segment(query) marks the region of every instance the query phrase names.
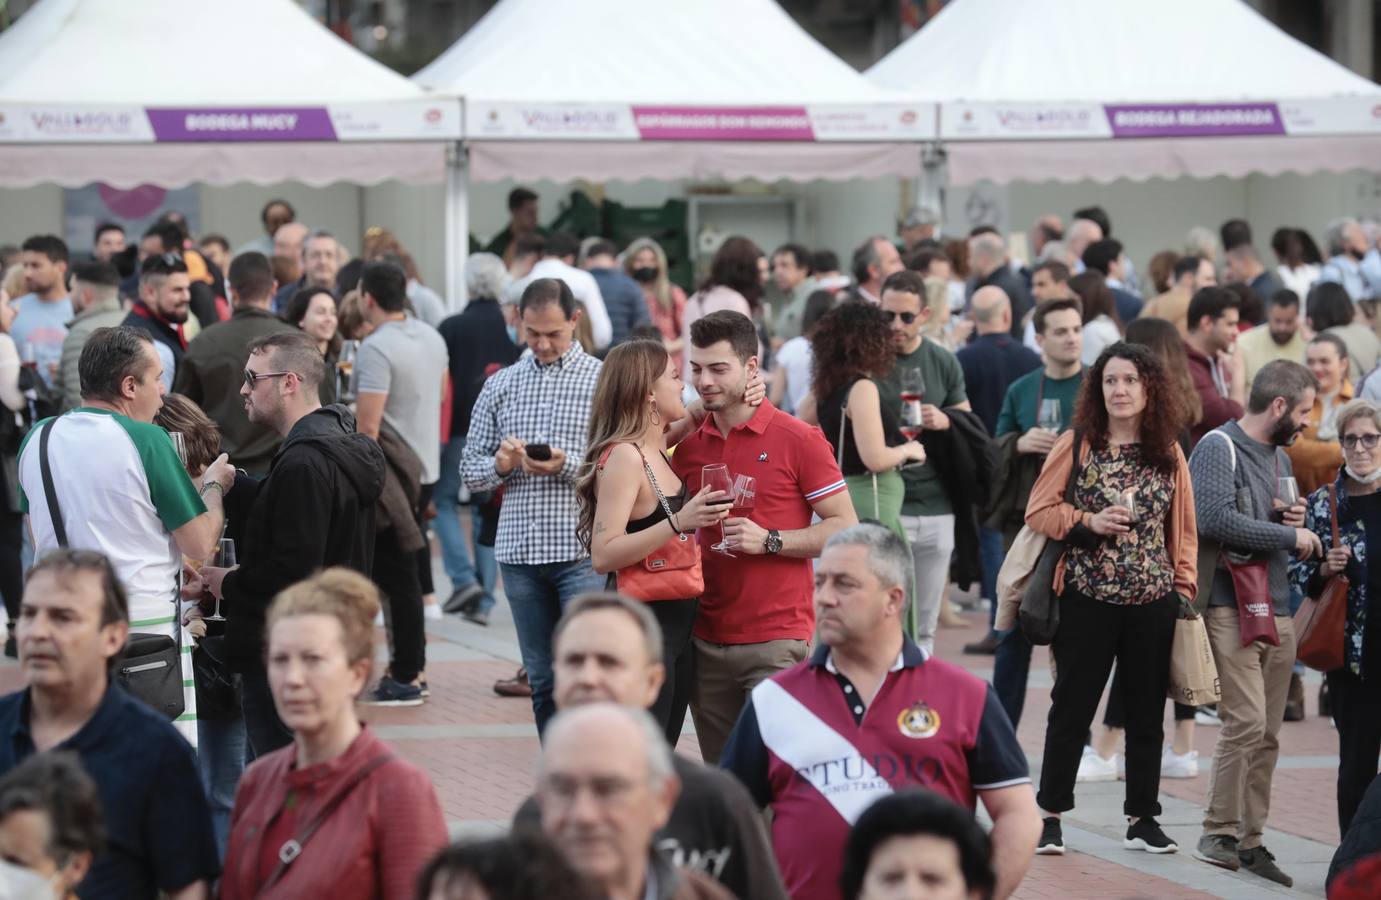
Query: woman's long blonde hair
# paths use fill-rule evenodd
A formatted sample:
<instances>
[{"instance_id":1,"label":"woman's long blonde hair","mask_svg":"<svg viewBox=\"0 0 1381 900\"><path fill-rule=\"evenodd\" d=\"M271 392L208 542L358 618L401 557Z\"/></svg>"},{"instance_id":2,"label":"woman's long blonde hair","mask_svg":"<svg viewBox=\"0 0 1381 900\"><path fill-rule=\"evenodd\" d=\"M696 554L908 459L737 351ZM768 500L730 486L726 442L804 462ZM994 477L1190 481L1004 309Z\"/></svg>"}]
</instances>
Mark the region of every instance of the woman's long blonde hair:
<instances>
[{"instance_id":1,"label":"woman's long blonde hair","mask_svg":"<svg viewBox=\"0 0 1381 900\"><path fill-rule=\"evenodd\" d=\"M672 292L668 272L669 267L665 251L654 239L644 237L633 240L623 253L625 271L631 278L633 269L633 260L643 250L651 250L657 259L658 278L653 282L653 293L662 309L669 311L672 307Z\"/></svg>"},{"instance_id":2,"label":"woman's long blonde hair","mask_svg":"<svg viewBox=\"0 0 1381 900\"><path fill-rule=\"evenodd\" d=\"M648 399L656 382L667 370L669 357L662 343L650 340L632 340L616 346L604 360L592 402L586 454L581 467L576 487L580 510L576 534L588 551L591 540L595 513L597 463L604 451L613 444L639 441L653 422L651 408Z\"/></svg>"}]
</instances>

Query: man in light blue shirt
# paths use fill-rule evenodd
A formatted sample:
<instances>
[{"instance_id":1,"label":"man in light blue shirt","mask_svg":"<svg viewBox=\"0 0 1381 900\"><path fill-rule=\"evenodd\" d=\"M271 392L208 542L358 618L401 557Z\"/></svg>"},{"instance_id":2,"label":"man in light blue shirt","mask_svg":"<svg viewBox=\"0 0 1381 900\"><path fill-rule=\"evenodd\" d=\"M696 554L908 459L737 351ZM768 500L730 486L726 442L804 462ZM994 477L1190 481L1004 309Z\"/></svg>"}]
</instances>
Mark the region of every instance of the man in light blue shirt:
<instances>
[{"instance_id":1,"label":"man in light blue shirt","mask_svg":"<svg viewBox=\"0 0 1381 900\"><path fill-rule=\"evenodd\" d=\"M67 334L67 325L74 316L66 281L68 261L68 247L60 238L52 235L38 235L27 239L21 247L26 286L31 291L16 301L17 315L10 329L10 333L25 364L33 364L45 383L51 386L61 359L62 345Z\"/></svg>"},{"instance_id":2,"label":"man in light blue shirt","mask_svg":"<svg viewBox=\"0 0 1381 900\"><path fill-rule=\"evenodd\" d=\"M1340 283L1354 302L1374 297L1381 283L1370 283L1364 273L1362 262L1369 249L1365 234L1357 220L1349 217L1336 219L1330 222L1325 230L1325 238L1330 258L1321 268L1318 281Z\"/></svg>"}]
</instances>

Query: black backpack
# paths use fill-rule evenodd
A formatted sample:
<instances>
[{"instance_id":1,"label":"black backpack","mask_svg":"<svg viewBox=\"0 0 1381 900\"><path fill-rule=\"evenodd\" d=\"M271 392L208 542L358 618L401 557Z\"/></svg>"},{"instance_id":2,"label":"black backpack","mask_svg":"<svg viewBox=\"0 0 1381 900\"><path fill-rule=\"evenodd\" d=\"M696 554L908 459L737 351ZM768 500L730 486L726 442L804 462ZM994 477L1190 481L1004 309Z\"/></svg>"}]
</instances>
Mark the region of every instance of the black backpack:
<instances>
[{"instance_id":1,"label":"black backpack","mask_svg":"<svg viewBox=\"0 0 1381 900\"><path fill-rule=\"evenodd\" d=\"M0 454L7 456L16 456L24 439L35 423L58 415L61 411L61 397L46 384L33 368L22 366L19 375L19 388L25 399L25 405L19 410L13 411L0 407Z\"/></svg>"}]
</instances>

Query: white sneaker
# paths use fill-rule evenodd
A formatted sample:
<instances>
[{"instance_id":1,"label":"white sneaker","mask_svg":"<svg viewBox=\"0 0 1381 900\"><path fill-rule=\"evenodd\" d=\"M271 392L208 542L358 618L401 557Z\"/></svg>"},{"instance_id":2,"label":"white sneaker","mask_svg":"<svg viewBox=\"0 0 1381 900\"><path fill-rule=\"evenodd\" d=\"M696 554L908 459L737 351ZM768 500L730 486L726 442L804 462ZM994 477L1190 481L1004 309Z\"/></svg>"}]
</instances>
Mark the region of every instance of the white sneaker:
<instances>
[{"instance_id":1,"label":"white sneaker","mask_svg":"<svg viewBox=\"0 0 1381 900\"><path fill-rule=\"evenodd\" d=\"M1197 750L1191 750L1184 754L1177 754L1173 752L1172 748L1167 746L1163 751L1161 763L1161 774L1162 778L1191 779L1197 777L1199 773L1198 758Z\"/></svg>"},{"instance_id":2,"label":"white sneaker","mask_svg":"<svg viewBox=\"0 0 1381 900\"><path fill-rule=\"evenodd\" d=\"M1203 726L1214 727L1221 726L1221 721L1215 709L1207 707L1200 707L1196 710L1194 720L1196 724Z\"/></svg>"},{"instance_id":3,"label":"white sneaker","mask_svg":"<svg viewBox=\"0 0 1381 900\"><path fill-rule=\"evenodd\" d=\"M1091 746L1085 745L1076 776L1076 783L1112 782L1118 780L1118 760L1119 754L1114 753L1111 757L1105 759L1099 756Z\"/></svg>"}]
</instances>

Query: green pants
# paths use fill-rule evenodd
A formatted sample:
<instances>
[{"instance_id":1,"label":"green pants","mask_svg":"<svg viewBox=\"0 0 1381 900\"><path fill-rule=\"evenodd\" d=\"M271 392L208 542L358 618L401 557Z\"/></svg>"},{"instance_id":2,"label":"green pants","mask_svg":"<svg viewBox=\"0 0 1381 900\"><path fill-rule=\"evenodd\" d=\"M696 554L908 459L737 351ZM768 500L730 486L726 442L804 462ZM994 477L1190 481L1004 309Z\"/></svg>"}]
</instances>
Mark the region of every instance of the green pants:
<instances>
[{"instance_id":1,"label":"green pants","mask_svg":"<svg viewBox=\"0 0 1381 900\"><path fill-rule=\"evenodd\" d=\"M845 476L845 480L856 514L860 520L873 520L892 531L910 548L901 521L901 511L906 487L901 474L897 469L875 474L869 473ZM914 574L913 568L908 565L907 604L903 622L906 633L914 640L916 632Z\"/></svg>"}]
</instances>

